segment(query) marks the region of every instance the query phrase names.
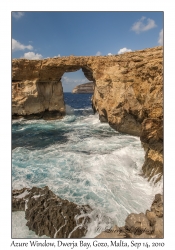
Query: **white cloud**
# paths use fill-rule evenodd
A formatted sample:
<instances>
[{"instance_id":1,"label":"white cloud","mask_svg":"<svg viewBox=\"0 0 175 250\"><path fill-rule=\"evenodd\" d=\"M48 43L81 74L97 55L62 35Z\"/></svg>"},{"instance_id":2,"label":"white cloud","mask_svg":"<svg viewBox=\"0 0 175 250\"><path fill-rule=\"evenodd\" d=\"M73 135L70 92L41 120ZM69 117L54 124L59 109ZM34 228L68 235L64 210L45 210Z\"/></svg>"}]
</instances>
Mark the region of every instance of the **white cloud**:
<instances>
[{"instance_id":1,"label":"white cloud","mask_svg":"<svg viewBox=\"0 0 175 250\"><path fill-rule=\"evenodd\" d=\"M23 50L28 49L29 50L33 50L33 47L30 45L24 45L17 41L18 40L12 39L12 51Z\"/></svg>"},{"instance_id":2,"label":"white cloud","mask_svg":"<svg viewBox=\"0 0 175 250\"><path fill-rule=\"evenodd\" d=\"M58 55L53 57L54 58L61 57L59 53Z\"/></svg>"},{"instance_id":3,"label":"white cloud","mask_svg":"<svg viewBox=\"0 0 175 250\"><path fill-rule=\"evenodd\" d=\"M131 30L137 33L138 35L141 32L143 32L151 29L156 27L157 25L156 26L155 21L149 18L146 19L147 18L143 16L140 20L137 21L139 22L135 22L131 28ZM145 19L145 23L144 22Z\"/></svg>"},{"instance_id":4,"label":"white cloud","mask_svg":"<svg viewBox=\"0 0 175 250\"><path fill-rule=\"evenodd\" d=\"M24 12L12 12L12 16L17 19L22 18L20 17L24 16Z\"/></svg>"},{"instance_id":5,"label":"white cloud","mask_svg":"<svg viewBox=\"0 0 175 250\"><path fill-rule=\"evenodd\" d=\"M112 53L108 53L109 56L114 54L112 54Z\"/></svg>"},{"instance_id":6,"label":"white cloud","mask_svg":"<svg viewBox=\"0 0 175 250\"><path fill-rule=\"evenodd\" d=\"M36 53L36 54L33 52L28 52L23 54L25 55L21 58L29 59L30 60L41 59L44 57L40 54Z\"/></svg>"},{"instance_id":7,"label":"white cloud","mask_svg":"<svg viewBox=\"0 0 175 250\"><path fill-rule=\"evenodd\" d=\"M162 29L159 34L158 43L159 45L163 45L163 29Z\"/></svg>"},{"instance_id":8,"label":"white cloud","mask_svg":"<svg viewBox=\"0 0 175 250\"><path fill-rule=\"evenodd\" d=\"M73 83L71 84L76 83L78 86L78 84L82 84L87 82L88 80L84 78L85 79L73 79L66 76L63 76L62 79L63 83L68 84Z\"/></svg>"},{"instance_id":9,"label":"white cloud","mask_svg":"<svg viewBox=\"0 0 175 250\"><path fill-rule=\"evenodd\" d=\"M99 50L96 54L96 56L98 56L102 55L102 54Z\"/></svg>"},{"instance_id":10,"label":"white cloud","mask_svg":"<svg viewBox=\"0 0 175 250\"><path fill-rule=\"evenodd\" d=\"M123 48L119 50L118 53L118 54L122 54L127 52L131 52L132 50L131 49Z\"/></svg>"}]
</instances>

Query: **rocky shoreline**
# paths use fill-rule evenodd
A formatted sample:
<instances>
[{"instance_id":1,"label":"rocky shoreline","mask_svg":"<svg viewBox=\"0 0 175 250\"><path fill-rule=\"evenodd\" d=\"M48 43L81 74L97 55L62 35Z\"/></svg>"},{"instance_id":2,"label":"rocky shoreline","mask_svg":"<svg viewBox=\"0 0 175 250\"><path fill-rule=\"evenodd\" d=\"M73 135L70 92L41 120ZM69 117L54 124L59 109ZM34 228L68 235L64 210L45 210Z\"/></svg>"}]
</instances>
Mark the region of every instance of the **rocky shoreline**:
<instances>
[{"instance_id":1,"label":"rocky shoreline","mask_svg":"<svg viewBox=\"0 0 175 250\"><path fill-rule=\"evenodd\" d=\"M125 225L123 227L119 227L116 225L112 228L103 232L95 238L162 238L164 237L163 226L163 196L160 194L156 194L153 202L149 211L148 209L144 215L144 213L136 214L132 213L128 215L125 221Z\"/></svg>"},{"instance_id":2,"label":"rocky shoreline","mask_svg":"<svg viewBox=\"0 0 175 250\"><path fill-rule=\"evenodd\" d=\"M51 238L81 238L86 235L87 230L87 226L90 221L90 214L93 210L87 205L77 205L74 203L56 196L47 186L43 188L34 187L30 189L28 188L24 188L20 190L12 190L12 211L25 211L25 217L27 221L26 225L38 235L40 236L45 235ZM94 238L163 238L163 197L161 194L157 194L152 204L151 208L144 213L136 214L132 213L128 215L125 221L125 225L123 227L119 227L116 225L112 228L101 233Z\"/></svg>"},{"instance_id":3,"label":"rocky shoreline","mask_svg":"<svg viewBox=\"0 0 175 250\"><path fill-rule=\"evenodd\" d=\"M54 194L47 186L43 188L32 187L32 189L26 188L19 190L12 190L12 211L25 211L25 217L27 221L26 225L38 235L40 236L45 235L52 238L79 238L83 237L86 233L87 229L87 224L89 220L88 213L90 213L91 209L88 205L82 206L77 205L67 200L62 199Z\"/></svg>"}]
</instances>

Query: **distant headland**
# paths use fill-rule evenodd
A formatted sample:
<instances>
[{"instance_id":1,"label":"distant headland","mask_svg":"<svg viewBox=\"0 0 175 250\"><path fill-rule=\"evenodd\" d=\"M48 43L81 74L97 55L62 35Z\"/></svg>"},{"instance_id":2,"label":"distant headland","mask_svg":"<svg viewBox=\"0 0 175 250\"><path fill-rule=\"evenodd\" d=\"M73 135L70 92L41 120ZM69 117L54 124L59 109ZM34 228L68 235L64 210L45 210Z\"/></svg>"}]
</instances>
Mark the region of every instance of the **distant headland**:
<instances>
[{"instance_id":1,"label":"distant headland","mask_svg":"<svg viewBox=\"0 0 175 250\"><path fill-rule=\"evenodd\" d=\"M82 84L76 86L72 91L72 93L78 94L81 93L93 93L94 91L94 82L90 82Z\"/></svg>"}]
</instances>

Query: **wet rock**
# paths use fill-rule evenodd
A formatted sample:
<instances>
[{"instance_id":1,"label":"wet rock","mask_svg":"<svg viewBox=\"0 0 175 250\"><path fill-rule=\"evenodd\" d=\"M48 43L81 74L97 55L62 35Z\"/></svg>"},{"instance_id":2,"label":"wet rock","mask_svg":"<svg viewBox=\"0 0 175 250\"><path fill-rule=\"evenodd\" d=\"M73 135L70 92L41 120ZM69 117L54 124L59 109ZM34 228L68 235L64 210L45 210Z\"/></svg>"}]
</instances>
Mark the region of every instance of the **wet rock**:
<instances>
[{"instance_id":1,"label":"wet rock","mask_svg":"<svg viewBox=\"0 0 175 250\"><path fill-rule=\"evenodd\" d=\"M67 200L62 199L54 194L48 187L40 188L33 187L32 189L13 190L13 196L12 203L13 211L24 209L26 205L25 213L25 217L27 220L27 225L29 229L34 231L38 236L44 235L48 236L52 238L79 238L83 237L86 233L87 229L87 225L89 221L88 213L91 213L91 208L86 205L77 205Z\"/></svg>"},{"instance_id":2,"label":"wet rock","mask_svg":"<svg viewBox=\"0 0 175 250\"><path fill-rule=\"evenodd\" d=\"M26 198L29 193L30 189L28 188L24 188L20 190L13 190L12 193L12 211L25 211Z\"/></svg>"},{"instance_id":3,"label":"wet rock","mask_svg":"<svg viewBox=\"0 0 175 250\"><path fill-rule=\"evenodd\" d=\"M153 202L151 207L151 211L155 213L157 215L155 216L162 217L163 217L163 196L161 194L157 194L156 193L155 198Z\"/></svg>"}]
</instances>

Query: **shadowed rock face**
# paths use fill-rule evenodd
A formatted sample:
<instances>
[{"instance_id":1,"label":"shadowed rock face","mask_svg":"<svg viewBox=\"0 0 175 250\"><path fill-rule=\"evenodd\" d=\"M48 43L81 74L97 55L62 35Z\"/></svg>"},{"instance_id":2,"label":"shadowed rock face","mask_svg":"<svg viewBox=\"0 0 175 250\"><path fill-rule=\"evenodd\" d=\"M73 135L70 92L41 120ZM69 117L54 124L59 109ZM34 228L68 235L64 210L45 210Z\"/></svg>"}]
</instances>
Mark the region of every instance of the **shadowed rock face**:
<instances>
[{"instance_id":1,"label":"shadowed rock face","mask_svg":"<svg viewBox=\"0 0 175 250\"><path fill-rule=\"evenodd\" d=\"M142 144L146 152L145 161L143 168L143 175L149 179L156 175L155 181L160 180L163 172L163 49L161 46L153 48L137 51L114 56L82 57L77 57L73 56L40 60L13 59L12 64L12 114L15 118L21 116L32 118L56 119L65 115L65 108L62 89L61 78L65 72L72 72L81 69L88 80L95 83L92 101L92 105L94 112L99 112L99 117L102 122L108 122L112 127L120 132L127 133L133 135L140 136Z\"/></svg>"},{"instance_id":2,"label":"shadowed rock face","mask_svg":"<svg viewBox=\"0 0 175 250\"><path fill-rule=\"evenodd\" d=\"M81 238L86 234L87 224L89 221L88 213L92 212L90 206L80 206L66 200L64 200L57 196L47 187L43 188L39 188L33 187L32 189L26 188L19 190L13 190L12 195L12 211L25 211L25 217L27 220L27 225L29 229L35 231L36 234L40 236L44 235L48 236L52 238Z\"/></svg>"}]
</instances>

